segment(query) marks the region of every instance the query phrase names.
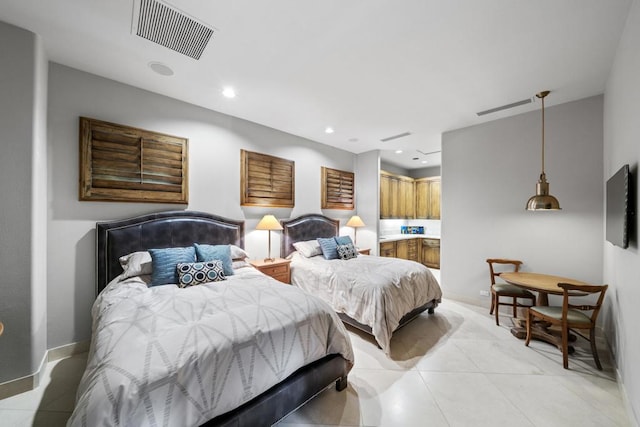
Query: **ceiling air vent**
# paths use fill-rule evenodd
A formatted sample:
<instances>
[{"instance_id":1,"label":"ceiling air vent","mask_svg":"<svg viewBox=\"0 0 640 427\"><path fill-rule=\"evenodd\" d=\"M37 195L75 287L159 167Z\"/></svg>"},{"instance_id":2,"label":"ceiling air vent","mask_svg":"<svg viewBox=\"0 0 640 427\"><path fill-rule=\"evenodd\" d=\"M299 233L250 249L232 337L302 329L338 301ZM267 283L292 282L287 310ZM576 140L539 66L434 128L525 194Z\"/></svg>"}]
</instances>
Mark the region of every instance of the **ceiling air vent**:
<instances>
[{"instance_id":1,"label":"ceiling air vent","mask_svg":"<svg viewBox=\"0 0 640 427\"><path fill-rule=\"evenodd\" d=\"M523 100L522 100L501 106L493 108L479 112L476 112L477 116L481 116L512 108L522 105L524 105L532 102L532 98L528 98Z\"/></svg>"},{"instance_id":2,"label":"ceiling air vent","mask_svg":"<svg viewBox=\"0 0 640 427\"><path fill-rule=\"evenodd\" d=\"M214 28L196 20L166 3L156 0L138 0L138 7L134 7L133 25L132 33L146 39L197 60L200 58L214 32Z\"/></svg>"},{"instance_id":3,"label":"ceiling air vent","mask_svg":"<svg viewBox=\"0 0 640 427\"><path fill-rule=\"evenodd\" d=\"M380 141L385 142L404 137L411 135L411 132L406 132L396 135L387 137L380 140Z\"/></svg>"}]
</instances>

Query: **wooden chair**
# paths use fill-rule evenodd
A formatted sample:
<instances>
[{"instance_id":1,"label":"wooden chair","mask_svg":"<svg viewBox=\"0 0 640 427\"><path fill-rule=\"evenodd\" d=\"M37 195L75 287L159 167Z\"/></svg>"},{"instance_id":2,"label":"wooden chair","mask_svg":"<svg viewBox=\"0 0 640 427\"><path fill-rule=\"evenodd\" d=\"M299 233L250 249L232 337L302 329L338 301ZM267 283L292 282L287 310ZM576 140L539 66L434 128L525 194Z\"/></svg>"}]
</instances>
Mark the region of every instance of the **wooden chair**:
<instances>
[{"instance_id":1,"label":"wooden chair","mask_svg":"<svg viewBox=\"0 0 640 427\"><path fill-rule=\"evenodd\" d=\"M506 259L488 259L485 261L489 264L491 287L490 285L491 297L491 303L490 314L493 314L495 309L495 315L496 325L499 325L499 305L505 305L512 306L513 314L513 318L517 317L517 307L528 307L535 304L535 295L529 291L512 284L496 282L496 278L504 271L497 271L493 264L498 264L502 266L509 265L513 266L513 271L518 272L523 261ZM530 300L531 304L529 305L522 304L518 302L518 298ZM511 302L501 302L500 297L511 298Z\"/></svg>"},{"instance_id":2,"label":"wooden chair","mask_svg":"<svg viewBox=\"0 0 640 427\"><path fill-rule=\"evenodd\" d=\"M527 333L525 345L529 346L534 318L541 319L553 325L561 326L561 349L563 356L563 367L568 370L568 349L569 333L572 332L590 341L592 353L598 370L603 370L596 350L595 330L596 320L600 310L608 285L597 286L589 285L575 285L563 283L557 285L563 289L563 302L562 307L554 306L538 306L529 308L527 317L526 328ZM596 304L574 305L569 302L569 298L574 298L588 294L595 294L599 293ZM575 330L576 329L589 330L589 338ZM578 292L580 295L571 295L572 292ZM584 313L591 310L590 314Z\"/></svg>"}]
</instances>

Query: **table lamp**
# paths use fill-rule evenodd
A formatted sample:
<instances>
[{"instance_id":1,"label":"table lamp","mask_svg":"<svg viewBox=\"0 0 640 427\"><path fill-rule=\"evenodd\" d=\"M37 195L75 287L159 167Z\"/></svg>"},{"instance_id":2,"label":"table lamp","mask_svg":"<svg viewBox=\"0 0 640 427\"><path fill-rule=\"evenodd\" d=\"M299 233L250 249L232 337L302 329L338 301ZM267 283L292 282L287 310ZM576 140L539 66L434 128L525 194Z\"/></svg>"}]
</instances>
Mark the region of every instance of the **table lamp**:
<instances>
[{"instance_id":1,"label":"table lamp","mask_svg":"<svg viewBox=\"0 0 640 427\"><path fill-rule=\"evenodd\" d=\"M362 220L358 215L355 215L350 218L346 224L346 226L355 228L354 229L354 246L358 247L357 246L357 228L365 226L364 222Z\"/></svg>"},{"instance_id":2,"label":"table lamp","mask_svg":"<svg viewBox=\"0 0 640 427\"><path fill-rule=\"evenodd\" d=\"M272 262L275 260L271 256L271 230L282 230L283 228L278 221L273 215L265 215L259 222L256 227L256 230L268 230L269 234L268 241L268 257L263 260L266 262Z\"/></svg>"}]
</instances>

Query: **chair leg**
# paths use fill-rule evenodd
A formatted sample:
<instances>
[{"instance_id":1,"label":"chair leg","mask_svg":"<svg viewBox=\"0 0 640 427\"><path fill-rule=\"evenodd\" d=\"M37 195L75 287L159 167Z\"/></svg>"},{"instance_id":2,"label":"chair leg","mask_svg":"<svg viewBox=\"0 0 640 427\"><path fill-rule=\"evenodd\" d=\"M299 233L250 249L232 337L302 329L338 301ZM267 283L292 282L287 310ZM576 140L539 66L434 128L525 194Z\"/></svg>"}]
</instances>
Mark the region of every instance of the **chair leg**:
<instances>
[{"instance_id":1,"label":"chair leg","mask_svg":"<svg viewBox=\"0 0 640 427\"><path fill-rule=\"evenodd\" d=\"M495 295L492 291L491 294L491 302L490 311L490 315L492 315L494 310L495 304Z\"/></svg>"},{"instance_id":2,"label":"chair leg","mask_svg":"<svg viewBox=\"0 0 640 427\"><path fill-rule=\"evenodd\" d=\"M533 317L530 311L527 308L526 323L526 335L525 346L529 346L530 341L531 339L532 317Z\"/></svg>"},{"instance_id":3,"label":"chair leg","mask_svg":"<svg viewBox=\"0 0 640 427\"><path fill-rule=\"evenodd\" d=\"M568 369L568 339L569 331L568 326L564 325L562 327L562 348L561 348L563 360L563 365L564 369Z\"/></svg>"},{"instance_id":4,"label":"chair leg","mask_svg":"<svg viewBox=\"0 0 640 427\"><path fill-rule=\"evenodd\" d=\"M496 325L499 326L499 308L500 304L499 301L499 297L497 293L495 296L495 317Z\"/></svg>"},{"instance_id":5,"label":"chair leg","mask_svg":"<svg viewBox=\"0 0 640 427\"><path fill-rule=\"evenodd\" d=\"M512 316L513 318L517 318L517 299L518 298L514 297L512 299Z\"/></svg>"},{"instance_id":6,"label":"chair leg","mask_svg":"<svg viewBox=\"0 0 640 427\"><path fill-rule=\"evenodd\" d=\"M602 368L598 355L596 347L596 345L595 328L591 328L590 331L590 338L591 350L598 370L602 370Z\"/></svg>"}]
</instances>

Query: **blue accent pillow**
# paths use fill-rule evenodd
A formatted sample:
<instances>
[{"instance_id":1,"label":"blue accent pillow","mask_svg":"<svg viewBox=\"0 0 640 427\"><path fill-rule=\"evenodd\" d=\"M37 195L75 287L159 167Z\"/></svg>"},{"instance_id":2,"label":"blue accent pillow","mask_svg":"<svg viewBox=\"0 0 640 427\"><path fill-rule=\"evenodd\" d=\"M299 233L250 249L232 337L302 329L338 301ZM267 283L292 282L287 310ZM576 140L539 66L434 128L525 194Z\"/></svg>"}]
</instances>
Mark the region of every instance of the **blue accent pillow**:
<instances>
[{"instance_id":1,"label":"blue accent pillow","mask_svg":"<svg viewBox=\"0 0 640 427\"><path fill-rule=\"evenodd\" d=\"M337 245L346 245L350 244L353 245L353 241L351 240L350 236L336 236L335 239Z\"/></svg>"},{"instance_id":2,"label":"blue accent pillow","mask_svg":"<svg viewBox=\"0 0 640 427\"><path fill-rule=\"evenodd\" d=\"M195 249L192 246L188 247L183 247L159 249L148 249L152 259L152 271L151 286L156 286L168 284L178 284L179 280L177 269L177 263L189 263L195 261Z\"/></svg>"},{"instance_id":3,"label":"blue accent pillow","mask_svg":"<svg viewBox=\"0 0 640 427\"><path fill-rule=\"evenodd\" d=\"M338 259L339 257L337 250L337 244L335 238L331 237L332 238L316 238L321 248L324 258L329 260L334 259Z\"/></svg>"},{"instance_id":4,"label":"blue accent pillow","mask_svg":"<svg viewBox=\"0 0 640 427\"><path fill-rule=\"evenodd\" d=\"M216 261L188 263L181 263L177 264L177 270L179 278L179 287L183 288L211 282L222 281L226 279L223 269L222 261L218 260L214 260Z\"/></svg>"},{"instance_id":5,"label":"blue accent pillow","mask_svg":"<svg viewBox=\"0 0 640 427\"><path fill-rule=\"evenodd\" d=\"M194 243L196 253L198 262L205 262L214 260L218 260L222 261L223 268L225 276L229 276L234 275L234 271L232 265L230 245L211 245Z\"/></svg>"}]
</instances>

